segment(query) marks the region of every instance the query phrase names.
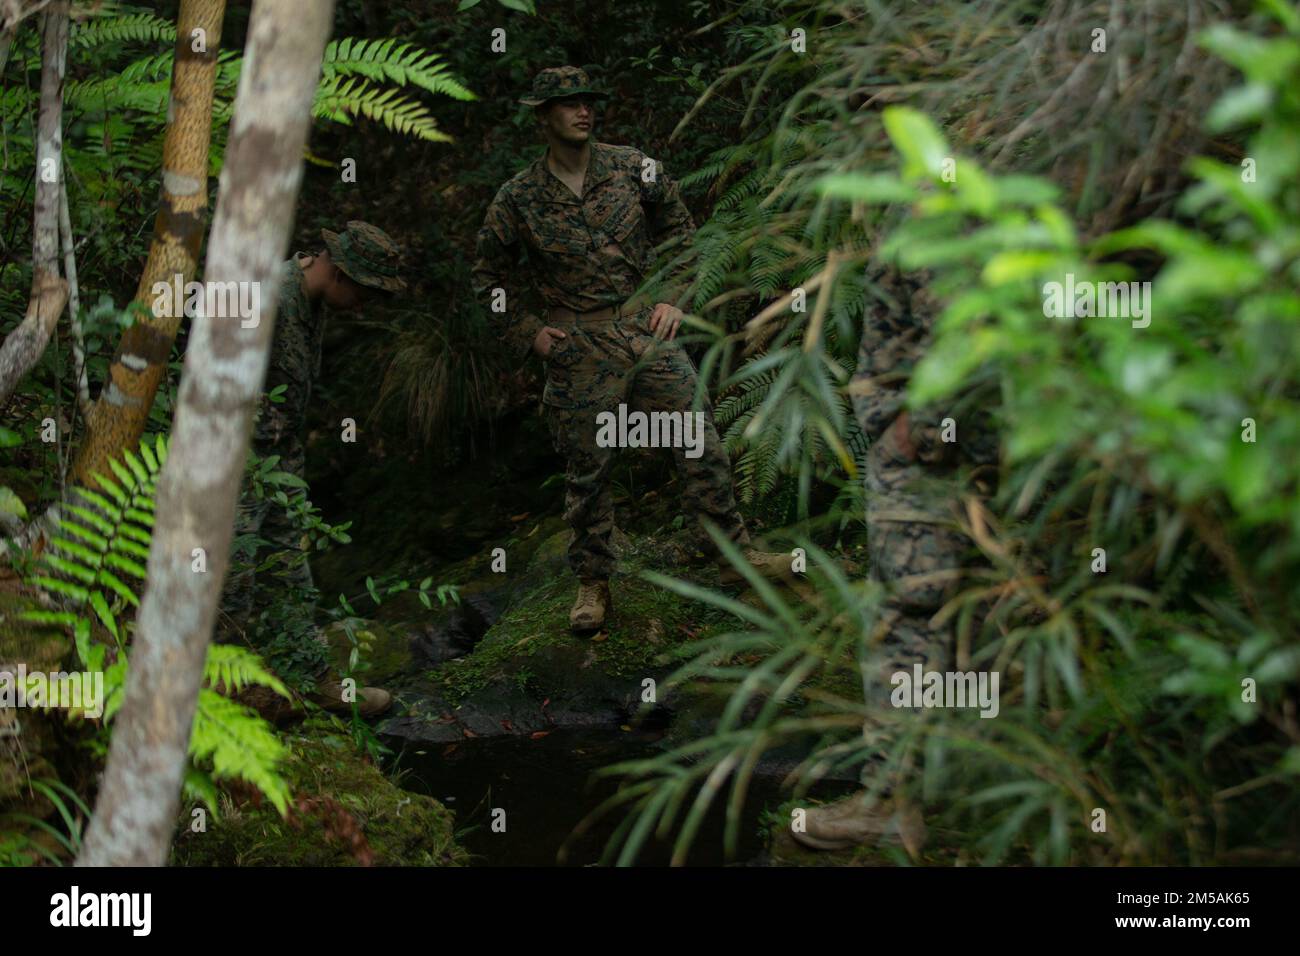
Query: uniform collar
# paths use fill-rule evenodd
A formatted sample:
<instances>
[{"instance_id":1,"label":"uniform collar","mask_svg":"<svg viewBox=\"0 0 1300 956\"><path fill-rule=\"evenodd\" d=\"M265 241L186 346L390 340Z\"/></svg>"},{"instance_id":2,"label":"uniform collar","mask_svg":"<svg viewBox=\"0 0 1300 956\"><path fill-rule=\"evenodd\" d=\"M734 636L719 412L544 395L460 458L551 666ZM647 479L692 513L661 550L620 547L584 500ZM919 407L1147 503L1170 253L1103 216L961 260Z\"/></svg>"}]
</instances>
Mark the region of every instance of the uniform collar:
<instances>
[{"instance_id":1,"label":"uniform collar","mask_svg":"<svg viewBox=\"0 0 1300 956\"><path fill-rule=\"evenodd\" d=\"M305 274L305 268L306 260L312 259L314 254L299 251L295 251L290 259L285 263L287 276L292 279L297 296L312 310L316 309L317 303L313 303L307 295L307 288Z\"/></svg>"},{"instance_id":2,"label":"uniform collar","mask_svg":"<svg viewBox=\"0 0 1300 956\"><path fill-rule=\"evenodd\" d=\"M604 143L592 142L591 154L583 185L583 199L579 199L548 167L547 162L550 147L534 162L531 174L534 183L542 189L544 201L579 204L591 195L592 188L610 178L614 172L609 149Z\"/></svg>"}]
</instances>

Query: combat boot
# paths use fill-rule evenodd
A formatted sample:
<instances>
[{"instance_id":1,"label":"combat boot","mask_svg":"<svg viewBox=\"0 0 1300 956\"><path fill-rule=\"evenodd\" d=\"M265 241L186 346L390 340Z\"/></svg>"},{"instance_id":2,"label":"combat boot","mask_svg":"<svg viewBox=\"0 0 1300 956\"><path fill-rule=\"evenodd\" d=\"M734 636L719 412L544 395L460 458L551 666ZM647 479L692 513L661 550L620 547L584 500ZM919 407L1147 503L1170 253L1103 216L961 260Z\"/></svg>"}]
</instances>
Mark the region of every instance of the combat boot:
<instances>
[{"instance_id":1,"label":"combat boot","mask_svg":"<svg viewBox=\"0 0 1300 956\"><path fill-rule=\"evenodd\" d=\"M792 569L792 555L785 553L771 553L748 548L743 551L744 560L766 579L785 584L792 584L800 578ZM718 563L720 571L719 580L724 587L744 583L746 579L740 570L733 566L724 558L720 558Z\"/></svg>"},{"instance_id":2,"label":"combat boot","mask_svg":"<svg viewBox=\"0 0 1300 956\"><path fill-rule=\"evenodd\" d=\"M326 710L334 713L347 714L352 713L352 703L344 698L344 688L341 682L327 677L320 681L309 699ZM360 716L368 718L384 713L391 706L392 698L388 691L375 687L356 688L356 702Z\"/></svg>"},{"instance_id":3,"label":"combat boot","mask_svg":"<svg viewBox=\"0 0 1300 956\"><path fill-rule=\"evenodd\" d=\"M927 829L921 814L914 806L887 799L869 805L864 794L859 793L834 803L810 809L806 813L803 830L792 830L793 839L808 847L823 850L843 849L860 845L902 844L914 858L918 855L927 840Z\"/></svg>"},{"instance_id":4,"label":"combat boot","mask_svg":"<svg viewBox=\"0 0 1300 956\"><path fill-rule=\"evenodd\" d=\"M577 633L596 631L603 627L608 613L612 609L608 580L593 580L580 582L577 598L570 614L570 629Z\"/></svg>"}]
</instances>

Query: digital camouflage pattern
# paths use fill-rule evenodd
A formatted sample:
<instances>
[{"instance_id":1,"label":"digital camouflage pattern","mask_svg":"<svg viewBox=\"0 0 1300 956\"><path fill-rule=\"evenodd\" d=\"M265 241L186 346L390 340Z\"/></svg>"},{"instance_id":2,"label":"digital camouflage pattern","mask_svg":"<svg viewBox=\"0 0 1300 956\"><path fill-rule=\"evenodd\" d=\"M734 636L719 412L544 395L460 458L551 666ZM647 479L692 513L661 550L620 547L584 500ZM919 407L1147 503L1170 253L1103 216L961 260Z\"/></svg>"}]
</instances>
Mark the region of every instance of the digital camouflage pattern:
<instances>
[{"instance_id":1,"label":"digital camouflage pattern","mask_svg":"<svg viewBox=\"0 0 1300 956\"><path fill-rule=\"evenodd\" d=\"M324 326L324 306L309 302L303 266L308 256L299 252L282 266L275 328L264 389L252 437L252 450L262 458L278 456L277 470L305 479L306 418L314 384L320 375ZM334 265L359 284L388 293L404 291L405 283L399 274L402 250L384 230L359 220L349 222L342 233L322 229L322 236ZM257 537L268 541L274 550L292 553L291 565L276 572L295 587L309 590L313 585L309 564L301 551L301 535L280 506L266 500L256 501L246 490L240 501L235 530L236 540L248 549ZM245 626L259 598L254 571L250 568L229 579L222 607L238 627ZM281 388L280 401L271 401L269 395ZM256 564L254 553L248 562Z\"/></svg>"},{"instance_id":2,"label":"digital camouflage pattern","mask_svg":"<svg viewBox=\"0 0 1300 956\"><path fill-rule=\"evenodd\" d=\"M545 155L504 185L488 209L477 243L478 258L473 275L476 292L490 310L494 288L506 289L507 312L494 316L500 336L516 354L525 355L542 325L563 328L568 337L555 343L546 364L545 409L555 445L566 458L566 519L574 531L568 562L581 579L607 579L615 568L612 538L614 515L608 480L615 449L596 446L597 415L624 403L642 411L692 412L697 370L679 343L657 341L648 328L650 308L632 310L600 322L553 322L519 306L530 286L548 307L584 313L627 302L655 267L657 248L687 242L695 229L674 182L656 166L654 182L644 182L645 155L636 149L595 143L580 198L548 170ZM734 500L729 462L706 405L705 447L700 458L687 460L682 449L674 449L688 506L743 547L749 539ZM716 550L705 533L697 537L706 554ZM661 292L646 301L674 301L669 292Z\"/></svg>"},{"instance_id":3,"label":"digital camouflage pattern","mask_svg":"<svg viewBox=\"0 0 1300 956\"><path fill-rule=\"evenodd\" d=\"M900 447L893 425L904 408L907 380L930 343L932 321L940 309L928 292L928 276L903 276L889 267L876 267L869 278L881 297L868 304L852 391L857 419L870 442L866 466L868 546L871 579L887 587L887 598L867 664L868 704L879 708L890 707L890 674L911 670L917 662L928 670L949 670L953 642L950 627L932 625L931 619L953 594L972 544L956 523L961 498L972 492L970 466L991 465L997 460L996 436L984 416L957 414L936 407L910 411L908 436L917 456L912 462ZM957 441L942 441L942 419L954 418Z\"/></svg>"},{"instance_id":4,"label":"digital camouflage pattern","mask_svg":"<svg viewBox=\"0 0 1300 956\"><path fill-rule=\"evenodd\" d=\"M596 445L597 415L626 403L630 410L682 412L690 409L696 386L696 369L679 342L657 340L648 327L651 308L645 308L605 323L567 326L567 337L555 344L548 360L544 402L555 447L566 458L566 521L575 531L569 550L569 564L581 580L609 579L617 565L612 543L614 512L608 479L617 449ZM684 448L672 448L683 485L683 500L699 521L709 520L741 548L750 540L735 504L729 459L715 429L711 408L705 405L702 455L687 459ZM696 545L707 554L716 553L716 546L697 523Z\"/></svg>"},{"instance_id":5,"label":"digital camouflage pattern","mask_svg":"<svg viewBox=\"0 0 1300 956\"><path fill-rule=\"evenodd\" d=\"M278 308L267 377L252 438L252 448L260 457L279 456L278 469L302 478L305 471L305 422L312 386L319 373L323 332L323 307L313 307L307 298L305 277L297 255L282 265ZM275 550L299 548L299 536L281 509L266 500L256 501L246 491L241 497L235 530L235 538L259 537L271 542ZM223 608L240 627L245 625L256 604L256 579L251 567L228 581ZM309 565L304 559L286 572L294 584L304 587L312 587ZM267 395L284 385L282 402L271 402Z\"/></svg>"},{"instance_id":6,"label":"digital camouflage pattern","mask_svg":"<svg viewBox=\"0 0 1300 956\"><path fill-rule=\"evenodd\" d=\"M545 154L501 187L488 210L477 240L477 261L473 269L473 284L478 297L487 305L498 333L519 360L528 352L538 331L547 324L539 314L522 307L527 289L541 296L543 306L586 312L628 301L653 270L659 246L669 250L688 240L695 229L675 182L656 164L653 182L644 182L642 171L649 168L644 154L633 148L593 143L581 200L547 168ZM505 290L505 312L490 312L494 289ZM676 302L680 291L676 287L659 290L655 301Z\"/></svg>"},{"instance_id":7,"label":"digital camouflage pattern","mask_svg":"<svg viewBox=\"0 0 1300 956\"><path fill-rule=\"evenodd\" d=\"M322 237L330 254L331 261L346 275L361 285L391 293L402 293L407 286L400 275L401 249L392 238L381 229L363 221L349 221L343 233L322 229Z\"/></svg>"},{"instance_id":8,"label":"digital camouflage pattern","mask_svg":"<svg viewBox=\"0 0 1300 956\"><path fill-rule=\"evenodd\" d=\"M571 66L563 66L544 69L535 76L531 93L527 96L519 98L519 102L531 106L537 106L551 99L582 95L598 98L607 98L609 94L593 86L586 72L579 68Z\"/></svg>"}]
</instances>

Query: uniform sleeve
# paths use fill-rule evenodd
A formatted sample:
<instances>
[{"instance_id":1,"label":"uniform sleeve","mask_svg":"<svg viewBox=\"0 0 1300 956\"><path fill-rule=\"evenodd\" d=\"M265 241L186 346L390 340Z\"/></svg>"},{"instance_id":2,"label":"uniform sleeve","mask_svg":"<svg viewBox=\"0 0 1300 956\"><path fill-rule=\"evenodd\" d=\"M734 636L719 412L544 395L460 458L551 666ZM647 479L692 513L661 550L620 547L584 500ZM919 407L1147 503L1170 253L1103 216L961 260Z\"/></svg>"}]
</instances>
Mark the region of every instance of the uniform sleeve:
<instances>
[{"instance_id":1,"label":"uniform sleeve","mask_svg":"<svg viewBox=\"0 0 1300 956\"><path fill-rule=\"evenodd\" d=\"M917 331L911 322L906 287L897 273L886 267L876 267L869 275L868 294L871 298L865 309L863 333L851 391L855 411L862 431L873 442L883 436L905 405L907 380L910 376L913 357L919 346Z\"/></svg>"},{"instance_id":2,"label":"uniform sleeve","mask_svg":"<svg viewBox=\"0 0 1300 956\"><path fill-rule=\"evenodd\" d=\"M537 334L544 324L536 314L524 308L526 266L523 262L523 250L517 227L517 221L503 192L499 192L488 210L476 241L476 261L472 271L472 282L476 296L487 310L493 332L504 341L515 361L524 361ZM504 312L493 311L493 306L501 301L497 289L504 290Z\"/></svg>"},{"instance_id":3,"label":"uniform sleeve","mask_svg":"<svg viewBox=\"0 0 1300 956\"><path fill-rule=\"evenodd\" d=\"M858 422L870 441L890 440L890 430L907 405L907 388L915 367L928 350L932 340L932 321L942 309L931 293L931 275L924 271L904 275L891 266L879 263L868 272L868 300L857 366L850 389ZM982 408L960 413L960 423L953 406L947 402L908 409L908 438L918 461L928 465L950 464L959 456L977 464L997 464L999 453L997 431L992 417ZM944 442L945 422L950 416L958 427L957 441Z\"/></svg>"},{"instance_id":4,"label":"uniform sleeve","mask_svg":"<svg viewBox=\"0 0 1300 956\"><path fill-rule=\"evenodd\" d=\"M691 215L682 200L678 183L664 171L663 163L655 161L655 179L649 183L641 176L641 201L647 217L647 225L651 241L661 254L671 257L680 254L693 237L695 228ZM668 278L659 297L661 301L676 303L685 293L690 283L690 275L684 270L679 270ZM638 176L644 167L645 155L638 154Z\"/></svg>"}]
</instances>

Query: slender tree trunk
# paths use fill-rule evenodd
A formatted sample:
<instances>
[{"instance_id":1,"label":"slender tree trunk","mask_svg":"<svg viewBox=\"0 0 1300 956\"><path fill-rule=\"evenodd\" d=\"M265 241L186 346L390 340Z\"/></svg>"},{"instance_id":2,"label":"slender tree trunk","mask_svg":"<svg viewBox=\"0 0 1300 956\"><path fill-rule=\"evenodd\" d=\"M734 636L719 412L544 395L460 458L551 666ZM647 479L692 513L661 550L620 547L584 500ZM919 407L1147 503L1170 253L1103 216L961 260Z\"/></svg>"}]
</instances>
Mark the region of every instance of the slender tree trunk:
<instances>
[{"instance_id":1,"label":"slender tree trunk","mask_svg":"<svg viewBox=\"0 0 1300 956\"><path fill-rule=\"evenodd\" d=\"M0 408L6 402L19 382L42 356L67 297L67 288L58 274L59 229L59 196L62 177L62 108L68 34L68 0L55 0L44 14L41 88L38 114L37 157L33 252L33 284L30 302L23 322L7 336L0 350Z\"/></svg>"},{"instance_id":2,"label":"slender tree trunk","mask_svg":"<svg viewBox=\"0 0 1300 956\"><path fill-rule=\"evenodd\" d=\"M72 335L73 366L76 379L76 400L78 408L83 416L88 416L91 410L83 332L80 315L80 300L74 239L72 231L66 176L60 182L60 236L64 262L64 272L68 288L68 310Z\"/></svg>"},{"instance_id":3,"label":"slender tree trunk","mask_svg":"<svg viewBox=\"0 0 1300 956\"><path fill-rule=\"evenodd\" d=\"M51 0L0 0L0 29L14 31L22 20L37 13L51 5Z\"/></svg>"},{"instance_id":4,"label":"slender tree trunk","mask_svg":"<svg viewBox=\"0 0 1300 956\"><path fill-rule=\"evenodd\" d=\"M93 485L92 473L109 474L108 460L139 444L160 382L166 373L168 360L180 323L180 316L155 316L149 309L156 297L151 293L156 282L172 284L178 274L183 284L193 279L206 222L208 169L214 87L225 0L182 0L178 19L172 87L164 145L161 200L148 259L135 296L147 311L121 337L107 380L88 420L88 432L74 465L74 479Z\"/></svg>"},{"instance_id":5,"label":"slender tree trunk","mask_svg":"<svg viewBox=\"0 0 1300 956\"><path fill-rule=\"evenodd\" d=\"M12 43L16 31L16 27L12 29L6 29L0 32L0 76L2 76L8 61Z\"/></svg>"},{"instance_id":6,"label":"slender tree trunk","mask_svg":"<svg viewBox=\"0 0 1300 956\"><path fill-rule=\"evenodd\" d=\"M160 865L165 863L175 825L192 721L217 605L227 567L237 499L255 409L267 367L279 287L279 265L287 252L313 98L332 18L334 0L257 0L251 15L246 60L236 102L206 268L209 282L252 281L259 283L265 305L257 326L246 330L236 316L198 316L192 326L168 458L161 477L147 581L131 655L125 702L115 724L107 768L79 861L79 865ZM206 551L208 571L192 571L195 548Z\"/></svg>"}]
</instances>

